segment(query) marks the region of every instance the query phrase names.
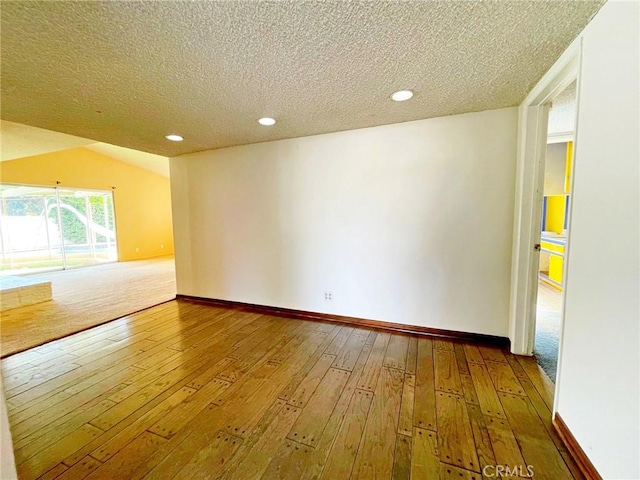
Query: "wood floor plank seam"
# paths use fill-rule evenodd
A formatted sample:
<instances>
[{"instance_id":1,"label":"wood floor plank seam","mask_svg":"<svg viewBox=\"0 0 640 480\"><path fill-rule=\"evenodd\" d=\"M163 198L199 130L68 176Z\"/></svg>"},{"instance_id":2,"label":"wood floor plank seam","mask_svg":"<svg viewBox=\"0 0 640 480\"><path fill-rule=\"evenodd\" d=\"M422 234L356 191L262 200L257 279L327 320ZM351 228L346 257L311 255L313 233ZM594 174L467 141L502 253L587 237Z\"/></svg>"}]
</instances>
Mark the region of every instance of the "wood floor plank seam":
<instances>
[{"instance_id":1,"label":"wood floor plank seam","mask_svg":"<svg viewBox=\"0 0 640 480\"><path fill-rule=\"evenodd\" d=\"M326 347L331 344L339 332L340 328L334 328L330 334L329 333L323 342L302 367L292 378L288 384L283 388L279 395L280 398L286 401L290 400L292 395L298 390L309 373L315 366L319 360L325 354L334 358L335 360L335 355L326 354Z\"/></svg>"},{"instance_id":2,"label":"wood floor plank seam","mask_svg":"<svg viewBox=\"0 0 640 480\"><path fill-rule=\"evenodd\" d=\"M10 373L11 392L23 391L9 398L8 406L20 478L123 478L132 479L199 478L213 475L224 480L372 478L415 479L429 478L479 480L486 465L534 464L537 479L580 478L579 470L568 455L551 422L552 385L531 358L516 358L505 350L464 341L418 336L312 320L297 319L176 301L131 317L124 321L8 358L1 370Z\"/></svg>"},{"instance_id":3,"label":"wood floor plank seam","mask_svg":"<svg viewBox=\"0 0 640 480\"><path fill-rule=\"evenodd\" d=\"M356 389L352 395L333 442L329 449L330 453L329 462L324 464L321 473L321 478L325 478L328 480L338 478L350 478L352 473L359 450L363 440L364 429L373 399L373 393L364 390ZM357 446L349 445L346 438L342 439L341 434L347 437L354 433L357 435ZM349 422L349 414L353 415L353 423L360 421L361 425L355 425L357 432L353 432L353 427L351 422L347 428L347 422ZM357 412L358 404L354 405L354 402L364 403L364 408ZM364 420L355 418L358 413L363 413ZM334 448L339 448L338 452L333 454ZM348 429L343 433L343 428ZM339 440L343 443L338 444Z\"/></svg>"},{"instance_id":4,"label":"wood floor plank seam","mask_svg":"<svg viewBox=\"0 0 640 480\"><path fill-rule=\"evenodd\" d=\"M125 368L129 362L125 362L127 363L119 363L115 365L116 369L121 367ZM9 399L8 402L10 405L14 403L12 400L14 399ZM148 353L142 356L149 356L153 353L150 351ZM87 377L89 377L92 375L89 373L88 372ZM137 356L134 352L133 357L134 358ZM84 368L87 365L83 365Z\"/></svg>"},{"instance_id":5,"label":"wood floor plank seam","mask_svg":"<svg viewBox=\"0 0 640 480\"><path fill-rule=\"evenodd\" d=\"M280 447L281 443L285 441L287 433L299 414L301 409L287 405L282 399L277 399L269 408L252 434L243 443L238 453L229 463L221 476L227 480L247 480L261 476L264 472Z\"/></svg>"},{"instance_id":6,"label":"wood floor plank seam","mask_svg":"<svg viewBox=\"0 0 640 480\"><path fill-rule=\"evenodd\" d=\"M544 458L549 471L536 472L538 477L553 479L560 478L570 478L571 475L566 463L555 446L541 419L527 397L499 392L499 396L505 407L509 424L519 446L523 457L529 466ZM528 427L525 432L525 425Z\"/></svg>"},{"instance_id":7,"label":"wood floor plank seam","mask_svg":"<svg viewBox=\"0 0 640 480\"><path fill-rule=\"evenodd\" d=\"M525 394L524 396L535 411L538 419L546 430L548 435L558 450L561 452L566 450L566 448L553 426L551 414L550 410L546 410L544 415L542 414L541 409L545 409L546 405L543 399L539 397L539 393L532 384L533 391L530 393L535 393L540 399L541 405L532 398L531 394ZM528 379L520 379L524 386L529 380ZM563 459L568 468L570 466L563 455ZM506 421L509 421L507 417Z\"/></svg>"},{"instance_id":8,"label":"wood floor plank seam","mask_svg":"<svg viewBox=\"0 0 640 480\"><path fill-rule=\"evenodd\" d=\"M73 419L60 425L51 431L42 433L41 435L31 439L31 441L25 443L20 447L16 446L14 451L17 462L21 462L39 453L70 433L83 425L87 421L73 421L76 419ZM94 408L99 412L106 410L114 403L105 400L95 404L90 410ZM86 415L93 416L95 412ZM78 415L76 418L82 416Z\"/></svg>"},{"instance_id":9,"label":"wood floor plank seam","mask_svg":"<svg viewBox=\"0 0 640 480\"><path fill-rule=\"evenodd\" d=\"M100 409L99 405L108 408L115 403L107 400L108 396L118 389L124 386L119 384L89 400L84 404L71 410L62 416L51 418L49 423L32 428L24 428L22 432L12 424L13 441L16 452L32 444L41 444L57 440L57 436L63 433L68 433L67 429L72 428L76 428L85 423L94 416L93 408Z\"/></svg>"},{"instance_id":10,"label":"wood floor plank seam","mask_svg":"<svg viewBox=\"0 0 640 480\"><path fill-rule=\"evenodd\" d=\"M364 348L361 352L349 380L345 386L342 394L336 405L326 426L321 439L313 455L308 461L303 473L301 480L317 479L321 474L324 466L330 457L330 453L344 416L350 404L358 384L360 375L364 369L367 362L375 340L378 334L369 336Z\"/></svg>"},{"instance_id":11,"label":"wood floor plank seam","mask_svg":"<svg viewBox=\"0 0 640 480\"><path fill-rule=\"evenodd\" d=\"M479 405L467 403L467 410L471 424L474 442L479 465L482 472L488 466L495 466L497 463L494 448L489 430L486 424L485 417L482 413Z\"/></svg>"},{"instance_id":12,"label":"wood floor plank seam","mask_svg":"<svg viewBox=\"0 0 640 480\"><path fill-rule=\"evenodd\" d=\"M102 464L105 463L99 460L99 459L94 456L93 457L93 452L88 454L89 457L97 462L100 462L98 463ZM63 463L66 467L71 468L71 467Z\"/></svg>"},{"instance_id":13,"label":"wood floor plank seam","mask_svg":"<svg viewBox=\"0 0 640 480\"><path fill-rule=\"evenodd\" d=\"M418 343L417 363L415 383L414 408L413 414L414 418L414 426L430 430L437 430L437 415L436 406L435 372L432 343L431 339L419 338Z\"/></svg>"},{"instance_id":14,"label":"wood floor plank seam","mask_svg":"<svg viewBox=\"0 0 640 480\"><path fill-rule=\"evenodd\" d=\"M119 432L135 421L135 414L144 415L182 388L181 382L178 382L128 416L123 419L104 433L107 442L114 436L119 434ZM74 464L82 458L82 455L74 455L63 460L65 464L70 466ZM191 373L189 377L185 377L184 382L188 382L200 373L199 370ZM84 449L80 450L90 452L97 446L89 444Z\"/></svg>"},{"instance_id":15,"label":"wood floor plank seam","mask_svg":"<svg viewBox=\"0 0 640 480\"><path fill-rule=\"evenodd\" d=\"M158 418L171 410L174 406L178 405L186 398L193 394L195 390L186 387L182 387L174 391L170 389L157 400L148 405L145 412L140 415L132 421L126 419L119 423L91 444L85 446L80 455L77 454L73 457L69 457L64 461L69 464L75 463L85 452L89 452L91 456L103 462L107 460L117 453L121 448L155 423Z\"/></svg>"}]
</instances>

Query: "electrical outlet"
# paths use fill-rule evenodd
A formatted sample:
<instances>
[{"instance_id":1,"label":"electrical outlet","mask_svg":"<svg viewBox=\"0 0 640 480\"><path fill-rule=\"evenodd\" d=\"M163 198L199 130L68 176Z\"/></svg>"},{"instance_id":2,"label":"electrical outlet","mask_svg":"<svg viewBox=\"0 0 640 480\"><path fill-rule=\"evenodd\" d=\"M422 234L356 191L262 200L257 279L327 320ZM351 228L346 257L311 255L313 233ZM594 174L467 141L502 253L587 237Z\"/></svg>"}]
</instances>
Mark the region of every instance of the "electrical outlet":
<instances>
[{"instance_id":1,"label":"electrical outlet","mask_svg":"<svg viewBox=\"0 0 640 480\"><path fill-rule=\"evenodd\" d=\"M332 299L332 293L330 292L325 292L324 295L324 299L327 301L331 301Z\"/></svg>"},{"instance_id":2,"label":"electrical outlet","mask_svg":"<svg viewBox=\"0 0 640 480\"><path fill-rule=\"evenodd\" d=\"M160 244L160 248L163 249L164 248L164 244Z\"/></svg>"},{"instance_id":3,"label":"electrical outlet","mask_svg":"<svg viewBox=\"0 0 640 480\"><path fill-rule=\"evenodd\" d=\"M137 248L135 250L137 254L139 251L139 247L135 247Z\"/></svg>"}]
</instances>

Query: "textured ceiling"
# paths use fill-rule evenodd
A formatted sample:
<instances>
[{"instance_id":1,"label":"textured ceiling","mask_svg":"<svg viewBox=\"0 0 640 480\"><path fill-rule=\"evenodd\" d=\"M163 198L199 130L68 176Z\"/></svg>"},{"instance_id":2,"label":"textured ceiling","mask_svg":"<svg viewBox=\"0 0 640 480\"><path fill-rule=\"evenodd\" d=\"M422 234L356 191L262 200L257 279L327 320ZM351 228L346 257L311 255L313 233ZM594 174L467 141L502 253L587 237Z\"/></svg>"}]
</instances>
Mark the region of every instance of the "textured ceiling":
<instances>
[{"instance_id":1,"label":"textured ceiling","mask_svg":"<svg viewBox=\"0 0 640 480\"><path fill-rule=\"evenodd\" d=\"M497 1L317 2L295 1L192 2L50 1L1 2L2 118L166 156L203 150L517 105L597 11L605 0L555 1ZM401 88L417 92L413 100L403 103L391 102L388 95ZM275 127L260 127L255 120L264 115L278 118ZM183 143L170 143L163 137L170 132L185 136Z\"/></svg>"},{"instance_id":2,"label":"textured ceiling","mask_svg":"<svg viewBox=\"0 0 640 480\"><path fill-rule=\"evenodd\" d=\"M551 109L549 113L548 135L571 133L575 132L576 100L576 83L575 81L566 88L566 89L553 99Z\"/></svg>"}]
</instances>

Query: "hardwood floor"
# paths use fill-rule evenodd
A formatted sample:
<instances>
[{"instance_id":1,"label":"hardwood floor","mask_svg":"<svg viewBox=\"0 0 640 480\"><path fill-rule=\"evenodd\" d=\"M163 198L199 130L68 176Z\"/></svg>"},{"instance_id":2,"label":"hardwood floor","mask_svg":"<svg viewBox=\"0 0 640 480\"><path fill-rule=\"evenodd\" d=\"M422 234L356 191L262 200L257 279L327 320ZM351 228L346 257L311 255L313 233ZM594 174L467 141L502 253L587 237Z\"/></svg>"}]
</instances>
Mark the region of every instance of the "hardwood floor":
<instances>
[{"instance_id":1,"label":"hardwood floor","mask_svg":"<svg viewBox=\"0 0 640 480\"><path fill-rule=\"evenodd\" d=\"M582 478L552 428L550 411L554 387L531 358L516 357L496 348L431 338L402 335L332 323L295 320L176 300L4 359L2 367L19 478L167 479L171 478L270 479L476 479L496 477L496 464L520 469L520 476L527 476L527 465L533 466L534 479Z\"/></svg>"},{"instance_id":2,"label":"hardwood floor","mask_svg":"<svg viewBox=\"0 0 640 480\"><path fill-rule=\"evenodd\" d=\"M29 276L31 278L52 281L54 300L0 312L1 357L6 356L124 316L134 312L176 298L175 267L173 256L154 259L105 264L63 271L50 272Z\"/></svg>"}]
</instances>

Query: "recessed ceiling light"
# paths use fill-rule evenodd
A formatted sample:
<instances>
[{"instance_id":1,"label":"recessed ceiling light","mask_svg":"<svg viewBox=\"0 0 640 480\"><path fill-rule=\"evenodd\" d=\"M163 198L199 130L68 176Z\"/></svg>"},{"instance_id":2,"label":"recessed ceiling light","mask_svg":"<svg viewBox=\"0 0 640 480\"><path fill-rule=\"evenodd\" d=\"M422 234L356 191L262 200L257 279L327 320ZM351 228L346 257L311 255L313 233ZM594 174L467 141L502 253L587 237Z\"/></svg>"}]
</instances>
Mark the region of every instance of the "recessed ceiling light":
<instances>
[{"instance_id":1,"label":"recessed ceiling light","mask_svg":"<svg viewBox=\"0 0 640 480\"><path fill-rule=\"evenodd\" d=\"M175 134L168 134L170 135L166 135L165 138L171 141L178 142L183 141L183 137L179 135Z\"/></svg>"},{"instance_id":2,"label":"recessed ceiling light","mask_svg":"<svg viewBox=\"0 0 640 480\"><path fill-rule=\"evenodd\" d=\"M258 123L264 126L271 126L275 124L276 122L276 120L272 118L268 117L265 117L258 119Z\"/></svg>"},{"instance_id":3,"label":"recessed ceiling light","mask_svg":"<svg viewBox=\"0 0 640 480\"><path fill-rule=\"evenodd\" d=\"M414 94L411 90L401 90L395 92L391 95L391 99L395 101L400 102L408 100L412 98Z\"/></svg>"}]
</instances>

